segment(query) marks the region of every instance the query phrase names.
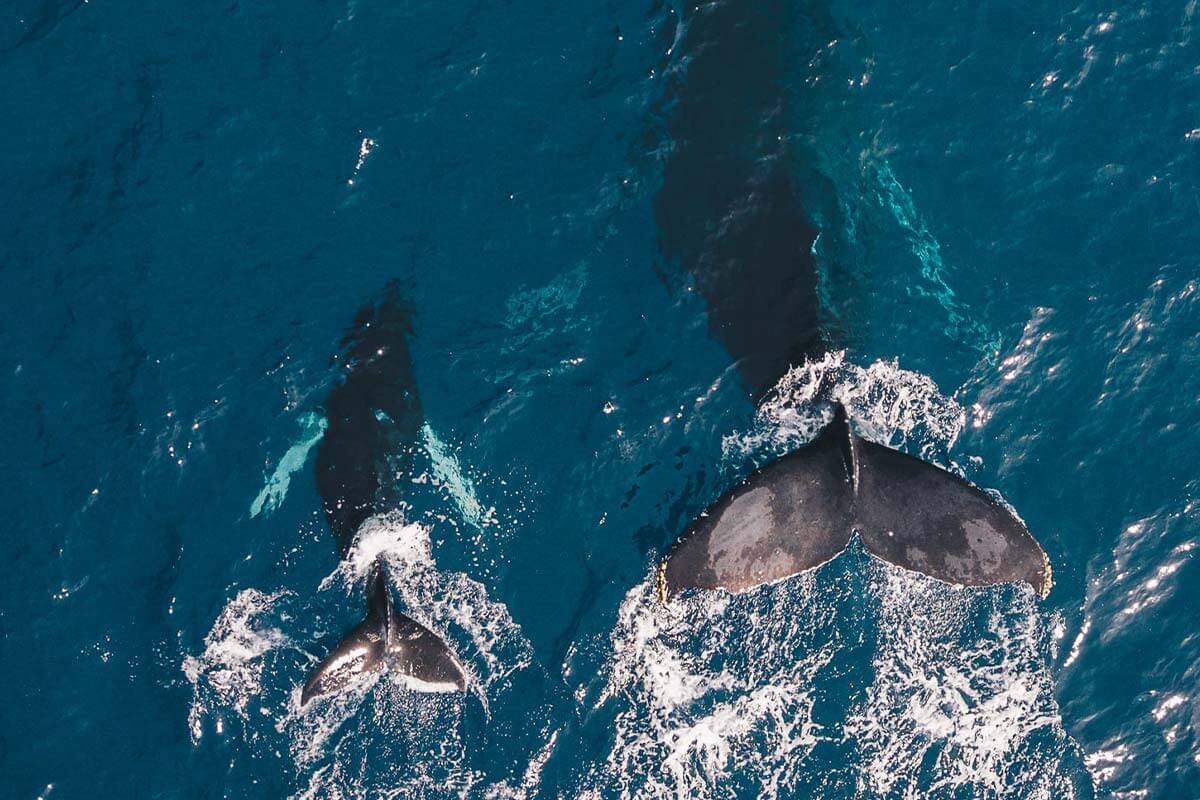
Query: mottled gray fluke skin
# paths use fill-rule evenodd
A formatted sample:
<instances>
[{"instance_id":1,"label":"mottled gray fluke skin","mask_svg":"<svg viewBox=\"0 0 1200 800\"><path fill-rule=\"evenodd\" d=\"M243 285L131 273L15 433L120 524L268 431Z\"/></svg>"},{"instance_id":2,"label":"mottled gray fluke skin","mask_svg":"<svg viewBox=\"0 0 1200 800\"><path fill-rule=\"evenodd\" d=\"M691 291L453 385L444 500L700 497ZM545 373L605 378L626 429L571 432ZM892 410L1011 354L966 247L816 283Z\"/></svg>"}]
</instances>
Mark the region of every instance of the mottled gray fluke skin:
<instances>
[{"instance_id":1,"label":"mottled gray fluke skin","mask_svg":"<svg viewBox=\"0 0 1200 800\"><path fill-rule=\"evenodd\" d=\"M361 524L373 516L395 510L403 499L398 490L408 472L423 420L407 339L412 334L410 315L391 285L379 303L362 309L343 341L342 379L325 401L328 424L316 457L316 477L325 512L343 558L349 553ZM363 622L349 632L311 674L302 691L301 702L339 691L361 675L386 670L406 677L414 687L429 691L464 691L467 682L463 669L444 642L425 627L396 610L388 584L386 566L380 559L373 565L367 588L368 612Z\"/></svg>"},{"instance_id":2,"label":"mottled gray fluke skin","mask_svg":"<svg viewBox=\"0 0 1200 800\"><path fill-rule=\"evenodd\" d=\"M843 551L853 533L858 533L866 550L884 561L952 583L976 587L1024 580L1042 597L1051 587L1051 571L1045 552L1013 514L983 491L949 472L897 451L863 440L851 431L844 407L837 403L833 421L813 442L763 467L726 494L694 521L658 569L658 589L661 601L688 588L722 589L737 593L786 578L821 565Z\"/></svg>"}]
</instances>

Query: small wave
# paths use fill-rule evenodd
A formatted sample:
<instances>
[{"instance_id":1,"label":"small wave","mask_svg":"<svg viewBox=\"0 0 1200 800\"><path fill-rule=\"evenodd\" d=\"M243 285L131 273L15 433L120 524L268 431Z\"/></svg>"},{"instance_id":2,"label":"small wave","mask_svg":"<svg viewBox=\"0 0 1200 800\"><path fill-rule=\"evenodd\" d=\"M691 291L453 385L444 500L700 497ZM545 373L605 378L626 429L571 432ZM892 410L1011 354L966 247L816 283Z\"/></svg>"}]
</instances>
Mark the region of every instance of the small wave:
<instances>
[{"instance_id":1,"label":"small wave","mask_svg":"<svg viewBox=\"0 0 1200 800\"><path fill-rule=\"evenodd\" d=\"M1195 785L1196 743L1200 738L1200 683L1197 679L1198 641L1191 627L1179 621L1192 619L1200 539L1196 523L1200 503L1189 499L1128 522L1107 554L1098 556L1091 562L1080 626L1064 659L1063 693L1077 703L1097 710L1080 724L1078 735L1089 752L1087 761L1106 790L1118 797L1173 796L1184 786ZM1126 664L1134 656L1147 666L1131 675ZM1185 492L1190 498L1200 494L1200 482L1192 481Z\"/></svg>"}]
</instances>

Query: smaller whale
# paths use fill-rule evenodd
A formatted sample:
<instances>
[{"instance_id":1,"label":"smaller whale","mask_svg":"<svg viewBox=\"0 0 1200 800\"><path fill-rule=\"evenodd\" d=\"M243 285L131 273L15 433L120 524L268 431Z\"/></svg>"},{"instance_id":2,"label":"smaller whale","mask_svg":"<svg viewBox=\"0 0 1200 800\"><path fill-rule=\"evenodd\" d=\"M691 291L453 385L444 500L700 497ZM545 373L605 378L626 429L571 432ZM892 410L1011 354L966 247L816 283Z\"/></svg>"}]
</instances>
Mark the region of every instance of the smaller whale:
<instances>
[{"instance_id":1,"label":"smaller whale","mask_svg":"<svg viewBox=\"0 0 1200 800\"><path fill-rule=\"evenodd\" d=\"M343 559L349 554L360 526L370 518L400 509L404 497L400 488L407 479L423 418L407 341L412 332L410 317L394 285L389 285L382 300L361 310L343 342L345 357L342 381L330 392L324 407L329 423L319 447L316 462L317 482L324 509ZM302 690L301 703L342 690L361 676L386 671L401 677L409 688L421 691L465 691L466 673L445 642L423 625L396 610L383 558L376 558L367 580L367 614L314 669Z\"/></svg>"},{"instance_id":2,"label":"smaller whale","mask_svg":"<svg viewBox=\"0 0 1200 800\"><path fill-rule=\"evenodd\" d=\"M980 489L943 469L853 434L845 408L837 402L833 420L811 443L766 465L722 496L692 523L656 569L657 592L661 603L687 589L721 589L737 594L818 567L838 555L856 533L869 553L886 562L954 584L976 587L1024 581L1044 598L1052 586L1051 568L1046 554L1015 514Z\"/></svg>"}]
</instances>

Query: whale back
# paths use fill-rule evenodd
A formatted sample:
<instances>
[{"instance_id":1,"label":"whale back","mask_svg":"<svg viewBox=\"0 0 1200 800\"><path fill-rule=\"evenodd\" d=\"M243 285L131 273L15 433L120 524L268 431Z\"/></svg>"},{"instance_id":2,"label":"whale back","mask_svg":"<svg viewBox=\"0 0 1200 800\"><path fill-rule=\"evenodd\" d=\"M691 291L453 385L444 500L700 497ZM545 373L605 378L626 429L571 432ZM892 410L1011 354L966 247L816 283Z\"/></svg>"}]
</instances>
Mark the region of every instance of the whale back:
<instances>
[{"instance_id":1,"label":"whale back","mask_svg":"<svg viewBox=\"0 0 1200 800\"><path fill-rule=\"evenodd\" d=\"M818 232L802 208L790 153L793 130L787 115L785 78L800 29L795 5L781 0L725 0L688 7L678 48L687 55L667 73L667 93L663 102L669 151L655 205L661 255L683 272L706 303L709 330L736 362L744 385L754 400L761 399L790 367L824 350L820 324L817 265L812 251Z\"/></svg>"},{"instance_id":2,"label":"whale back","mask_svg":"<svg viewBox=\"0 0 1200 800\"><path fill-rule=\"evenodd\" d=\"M360 310L351 329L343 338L340 377L324 403L328 424L316 456L316 478L324 509L343 557L348 550L360 525L369 517L395 508L398 503L396 474L407 474L424 419L407 339L412 335L411 314L391 285L381 300Z\"/></svg>"}]
</instances>

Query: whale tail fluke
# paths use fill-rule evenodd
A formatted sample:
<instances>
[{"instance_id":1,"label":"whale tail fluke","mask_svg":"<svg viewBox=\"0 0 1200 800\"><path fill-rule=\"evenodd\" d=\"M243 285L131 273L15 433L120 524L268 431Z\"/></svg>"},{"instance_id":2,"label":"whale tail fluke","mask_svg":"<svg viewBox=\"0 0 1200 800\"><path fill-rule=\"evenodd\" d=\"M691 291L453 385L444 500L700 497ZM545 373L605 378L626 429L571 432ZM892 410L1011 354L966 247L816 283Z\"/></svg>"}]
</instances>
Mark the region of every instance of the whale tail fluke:
<instances>
[{"instance_id":1,"label":"whale tail fluke","mask_svg":"<svg viewBox=\"0 0 1200 800\"><path fill-rule=\"evenodd\" d=\"M465 691L466 678L463 668L445 643L429 629L398 611L393 602L385 568L381 562L377 562L368 583L368 611L363 621L343 637L324 660L313 670L302 690L301 705L305 705L314 698L337 693L361 678L386 671L400 678L407 688L427 692Z\"/></svg>"},{"instance_id":2,"label":"whale tail fluke","mask_svg":"<svg viewBox=\"0 0 1200 800\"><path fill-rule=\"evenodd\" d=\"M833 422L811 443L763 467L727 493L691 524L658 568L657 581L660 600L688 588L717 588L739 593L817 567L840 553L856 532L867 551L881 560L954 584L977 587L1024 580L1043 598L1051 588L1051 566L1042 548L1013 513L982 490L951 473L923 461L856 436L850 428L845 409L837 403Z\"/></svg>"},{"instance_id":3,"label":"whale tail fluke","mask_svg":"<svg viewBox=\"0 0 1200 800\"><path fill-rule=\"evenodd\" d=\"M1047 595L1052 585L1052 573L1047 554L1011 510L980 489L953 474L914 457L874 443L860 440L856 444L860 481L856 489L856 512L854 527L868 552L884 561L952 583L967 586L985 586L1013 582L1027 582L1041 598Z\"/></svg>"}]
</instances>

